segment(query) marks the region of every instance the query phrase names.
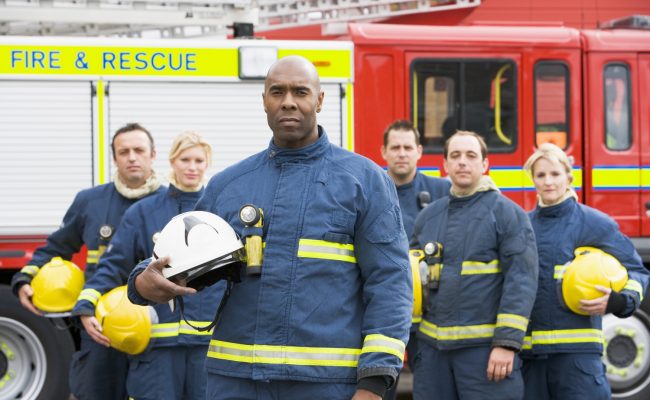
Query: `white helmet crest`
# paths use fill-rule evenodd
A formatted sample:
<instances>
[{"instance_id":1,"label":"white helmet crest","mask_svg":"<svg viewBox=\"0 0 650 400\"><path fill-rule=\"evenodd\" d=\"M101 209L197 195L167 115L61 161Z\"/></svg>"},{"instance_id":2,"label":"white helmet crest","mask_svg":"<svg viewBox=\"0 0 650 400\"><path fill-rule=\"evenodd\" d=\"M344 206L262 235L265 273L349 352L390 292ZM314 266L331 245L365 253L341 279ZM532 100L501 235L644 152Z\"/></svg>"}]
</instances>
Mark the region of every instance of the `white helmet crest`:
<instances>
[{"instance_id":1,"label":"white helmet crest","mask_svg":"<svg viewBox=\"0 0 650 400\"><path fill-rule=\"evenodd\" d=\"M199 289L209 285L224 277L224 267L242 260L241 250L244 246L231 226L217 215L203 211L192 211L177 215L168 222L157 238L153 251L153 259L169 256L170 260L163 270L164 276L171 280L185 280L187 285ZM239 263L228 269L238 269Z\"/></svg>"}]
</instances>

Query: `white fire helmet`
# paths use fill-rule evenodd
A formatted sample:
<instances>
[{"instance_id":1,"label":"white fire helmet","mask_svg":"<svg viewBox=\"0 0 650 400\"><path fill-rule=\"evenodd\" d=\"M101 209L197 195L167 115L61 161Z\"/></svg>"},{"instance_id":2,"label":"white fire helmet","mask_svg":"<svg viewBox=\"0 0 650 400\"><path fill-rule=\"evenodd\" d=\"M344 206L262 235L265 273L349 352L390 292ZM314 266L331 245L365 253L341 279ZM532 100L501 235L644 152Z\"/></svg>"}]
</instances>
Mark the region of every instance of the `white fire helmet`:
<instances>
[{"instance_id":1,"label":"white fire helmet","mask_svg":"<svg viewBox=\"0 0 650 400\"><path fill-rule=\"evenodd\" d=\"M192 211L180 214L171 219L163 229L158 236L153 251L153 258L158 259L166 256L170 258L168 263L163 269L163 273L166 278L176 282L184 281L186 285L199 290L214 283L220 279L230 279L238 281L242 258L242 243L233 229L226 221L214 214L202 211Z\"/></svg>"}]
</instances>

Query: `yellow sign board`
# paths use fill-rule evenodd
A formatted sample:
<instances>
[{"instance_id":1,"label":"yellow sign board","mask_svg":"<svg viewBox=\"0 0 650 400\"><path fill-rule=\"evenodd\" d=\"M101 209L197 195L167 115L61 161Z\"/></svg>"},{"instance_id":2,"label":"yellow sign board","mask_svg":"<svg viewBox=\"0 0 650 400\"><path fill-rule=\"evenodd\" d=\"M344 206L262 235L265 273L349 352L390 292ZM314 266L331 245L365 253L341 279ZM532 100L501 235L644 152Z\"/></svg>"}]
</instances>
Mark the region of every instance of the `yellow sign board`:
<instances>
[{"instance_id":1,"label":"yellow sign board","mask_svg":"<svg viewBox=\"0 0 650 400\"><path fill-rule=\"evenodd\" d=\"M227 49L189 48L98 47L92 46L79 47L73 46L44 46L24 45L22 46L0 46L0 74L86 75L181 76L238 76L238 50L234 48Z\"/></svg>"},{"instance_id":2,"label":"yellow sign board","mask_svg":"<svg viewBox=\"0 0 650 400\"><path fill-rule=\"evenodd\" d=\"M237 48L216 48L148 47L87 46L51 45L46 46L27 44L23 45L0 45L0 74L23 75L73 75L172 77L220 77L237 78L239 73L239 54ZM302 55L314 62L322 78L349 78L351 73L351 50L327 49L320 50L294 49L278 51L278 56L283 57L291 54Z\"/></svg>"}]
</instances>

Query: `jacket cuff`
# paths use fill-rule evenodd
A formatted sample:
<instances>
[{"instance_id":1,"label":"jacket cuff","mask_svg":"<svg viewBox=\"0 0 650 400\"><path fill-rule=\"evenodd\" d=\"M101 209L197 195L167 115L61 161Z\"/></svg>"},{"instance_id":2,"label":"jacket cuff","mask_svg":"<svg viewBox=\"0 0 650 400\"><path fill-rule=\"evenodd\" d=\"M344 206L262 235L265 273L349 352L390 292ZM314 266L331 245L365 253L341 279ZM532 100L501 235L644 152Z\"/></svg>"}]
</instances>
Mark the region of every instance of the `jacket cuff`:
<instances>
[{"instance_id":1,"label":"jacket cuff","mask_svg":"<svg viewBox=\"0 0 650 400\"><path fill-rule=\"evenodd\" d=\"M95 308L89 301L85 300L80 300L82 301L77 302L74 307L71 313L72 316L82 316L80 315L94 316L95 314Z\"/></svg>"},{"instance_id":2,"label":"jacket cuff","mask_svg":"<svg viewBox=\"0 0 650 400\"><path fill-rule=\"evenodd\" d=\"M501 347L515 352L519 352L521 350L522 344L521 342L515 340L509 339L497 339L495 338L492 342L491 346L492 348L497 347Z\"/></svg>"},{"instance_id":3,"label":"jacket cuff","mask_svg":"<svg viewBox=\"0 0 650 400\"><path fill-rule=\"evenodd\" d=\"M26 274L25 274L18 272L13 276L11 284L11 289L13 294L17 297L18 297L18 292L23 285L30 284L32 280L32 277Z\"/></svg>"},{"instance_id":4,"label":"jacket cuff","mask_svg":"<svg viewBox=\"0 0 650 400\"><path fill-rule=\"evenodd\" d=\"M128 278L127 287L127 297L133 304L145 306L150 304L146 299L139 294L136 288L135 283L135 279L143 272L145 268L135 268L131 273Z\"/></svg>"},{"instance_id":5,"label":"jacket cuff","mask_svg":"<svg viewBox=\"0 0 650 400\"><path fill-rule=\"evenodd\" d=\"M627 301L626 296L622 293L611 290L608 301L606 307L606 313L612 313L617 316L622 317L626 310L627 306Z\"/></svg>"},{"instance_id":6,"label":"jacket cuff","mask_svg":"<svg viewBox=\"0 0 650 400\"><path fill-rule=\"evenodd\" d=\"M383 398L386 392L390 386L389 381L390 379L392 382L392 378L385 376L371 376L360 379L357 385L357 389L363 389L371 392Z\"/></svg>"}]
</instances>

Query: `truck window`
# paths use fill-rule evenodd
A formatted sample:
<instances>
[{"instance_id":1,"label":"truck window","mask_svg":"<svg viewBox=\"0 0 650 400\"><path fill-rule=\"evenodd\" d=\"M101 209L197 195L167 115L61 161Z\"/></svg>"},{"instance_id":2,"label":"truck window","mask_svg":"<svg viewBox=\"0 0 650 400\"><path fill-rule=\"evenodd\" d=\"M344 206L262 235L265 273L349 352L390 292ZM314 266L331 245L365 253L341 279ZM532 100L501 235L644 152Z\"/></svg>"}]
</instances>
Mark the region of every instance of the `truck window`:
<instances>
[{"instance_id":1,"label":"truck window","mask_svg":"<svg viewBox=\"0 0 650 400\"><path fill-rule=\"evenodd\" d=\"M517 138L517 105L516 94L517 88L515 63L510 60L472 59L454 60L419 59L413 62L411 68L412 108L411 112L414 124L420 131L425 152L432 153L442 152L445 140L457 130L473 130L483 136L491 152L511 152L515 150Z\"/></svg>"},{"instance_id":2,"label":"truck window","mask_svg":"<svg viewBox=\"0 0 650 400\"><path fill-rule=\"evenodd\" d=\"M535 112L535 140L536 146L546 142L550 142L566 150L568 144L569 128L569 88L568 84L569 78L568 68L563 62L547 61L536 63L534 73L535 79L534 90Z\"/></svg>"},{"instance_id":3,"label":"truck window","mask_svg":"<svg viewBox=\"0 0 650 400\"><path fill-rule=\"evenodd\" d=\"M605 66L603 78L604 86L604 108L605 144L607 149L615 151L628 150L631 145L631 133L630 94L629 69L627 65L619 63L610 63Z\"/></svg>"}]
</instances>

